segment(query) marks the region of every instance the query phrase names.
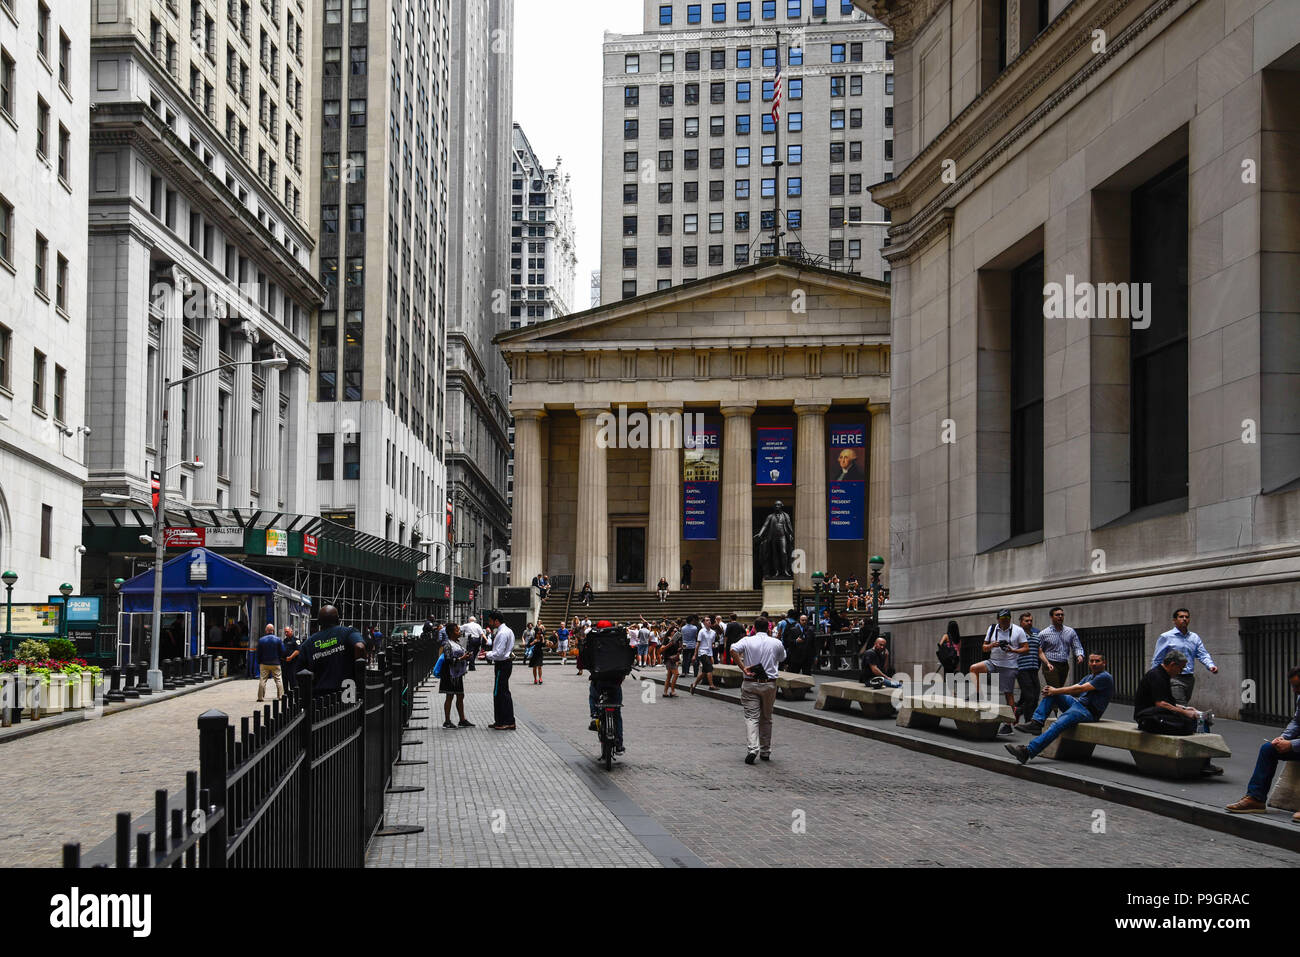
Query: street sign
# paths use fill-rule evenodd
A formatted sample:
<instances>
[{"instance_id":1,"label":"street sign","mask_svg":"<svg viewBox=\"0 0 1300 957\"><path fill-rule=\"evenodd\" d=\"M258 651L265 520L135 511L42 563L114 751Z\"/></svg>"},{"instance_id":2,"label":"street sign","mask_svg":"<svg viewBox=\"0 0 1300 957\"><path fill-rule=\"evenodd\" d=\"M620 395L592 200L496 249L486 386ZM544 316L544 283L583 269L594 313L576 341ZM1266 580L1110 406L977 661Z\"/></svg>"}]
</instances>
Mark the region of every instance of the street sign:
<instances>
[{"instance_id":1,"label":"street sign","mask_svg":"<svg viewBox=\"0 0 1300 957\"><path fill-rule=\"evenodd\" d=\"M164 545L168 548L180 548L185 549L205 546L205 529L194 527L167 527L164 532Z\"/></svg>"},{"instance_id":2,"label":"street sign","mask_svg":"<svg viewBox=\"0 0 1300 957\"><path fill-rule=\"evenodd\" d=\"M14 603L12 607L12 618L11 633L19 635L46 635L57 636L59 632L60 606L56 604Z\"/></svg>"},{"instance_id":3,"label":"street sign","mask_svg":"<svg viewBox=\"0 0 1300 957\"><path fill-rule=\"evenodd\" d=\"M227 548L242 549L244 544L244 528L237 526L232 527L214 527L205 529L206 547L211 548Z\"/></svg>"},{"instance_id":4,"label":"street sign","mask_svg":"<svg viewBox=\"0 0 1300 957\"><path fill-rule=\"evenodd\" d=\"M316 556L318 553L317 537L304 533L302 550L304 555Z\"/></svg>"},{"instance_id":5,"label":"street sign","mask_svg":"<svg viewBox=\"0 0 1300 957\"><path fill-rule=\"evenodd\" d=\"M151 499L153 511L157 514L159 505L159 500L161 485L161 477L159 472L150 472L151 476Z\"/></svg>"},{"instance_id":6,"label":"street sign","mask_svg":"<svg viewBox=\"0 0 1300 957\"><path fill-rule=\"evenodd\" d=\"M70 626L80 623L98 623L100 614L100 598L96 596L70 596L67 601L67 622ZM58 605L63 603L63 596L49 596L49 603Z\"/></svg>"}]
</instances>

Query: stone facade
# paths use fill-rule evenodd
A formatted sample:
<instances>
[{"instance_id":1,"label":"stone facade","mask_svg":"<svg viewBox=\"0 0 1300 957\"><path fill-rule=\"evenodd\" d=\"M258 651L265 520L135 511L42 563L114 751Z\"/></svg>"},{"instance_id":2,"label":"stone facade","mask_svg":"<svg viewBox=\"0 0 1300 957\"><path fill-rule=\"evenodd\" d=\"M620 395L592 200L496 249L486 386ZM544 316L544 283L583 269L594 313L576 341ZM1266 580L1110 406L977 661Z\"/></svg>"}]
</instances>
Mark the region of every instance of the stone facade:
<instances>
[{"instance_id":1,"label":"stone facade","mask_svg":"<svg viewBox=\"0 0 1300 957\"><path fill-rule=\"evenodd\" d=\"M1050 0L1047 23L1037 23L1036 5L1020 3L999 41L996 3L985 0L863 0L858 4L896 30L896 180L873 187L873 197L892 211L893 343L892 601L884 614L900 666L934 667L934 646L950 617L967 633L983 633L998 606L1034 611L1041 627L1051 604L1066 606L1067 622L1081 629L1129 627L1127 634L1089 633L1124 660L1130 687L1176 607L1186 605L1222 672L1200 680L1194 703L1233 717L1242 709L1242 679L1274 685L1286 674L1254 673L1260 617L1300 612L1300 436L1296 302L1300 302L1297 185L1290 172L1300 117L1300 24L1289 0L1074 0ZM1176 386L1168 401L1186 409L1187 452L1159 464L1186 477L1186 495L1140 506L1141 413L1135 404L1133 342L1126 318L1043 318L1041 528L1017 537L1010 515L1011 390L1008 281L1016 269L1041 254L1043 283L1125 282L1148 278L1134 245L1138 192L1184 162L1186 171L1186 272L1173 287L1186 297L1186 393Z\"/></svg>"},{"instance_id":2,"label":"stone facade","mask_svg":"<svg viewBox=\"0 0 1300 957\"><path fill-rule=\"evenodd\" d=\"M550 574L574 574L577 586L589 580L596 589L652 589L661 575L677 588L683 561L692 561L696 586L738 590L756 587L752 539L761 518L779 498L793 517L797 547L807 556L796 570L799 585L818 569L865 575L866 556L886 546L869 537L888 527L887 481L867 495L862 540L827 542L827 434L832 423L858 424L870 429L872 453L886 460L890 350L887 328L888 291L883 283L779 260L769 260L730 273L503 334L497 338L511 368L516 441L511 583L525 585L543 568ZM671 441L618 441L606 446L600 438L602 416L637 413L700 416L721 435L718 534L708 541L683 538L683 456L679 432ZM795 435L793 486L754 486L754 431L761 425L789 427Z\"/></svg>"}]
</instances>

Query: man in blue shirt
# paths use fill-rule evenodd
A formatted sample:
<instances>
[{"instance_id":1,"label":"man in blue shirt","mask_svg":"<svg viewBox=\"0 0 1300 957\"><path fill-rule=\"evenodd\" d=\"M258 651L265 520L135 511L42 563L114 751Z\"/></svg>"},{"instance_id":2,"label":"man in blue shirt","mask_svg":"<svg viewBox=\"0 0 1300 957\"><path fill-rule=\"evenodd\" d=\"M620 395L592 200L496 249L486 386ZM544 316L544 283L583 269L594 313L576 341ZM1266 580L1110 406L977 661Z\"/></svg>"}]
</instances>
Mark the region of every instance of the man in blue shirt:
<instances>
[{"instance_id":1,"label":"man in blue shirt","mask_svg":"<svg viewBox=\"0 0 1300 957\"><path fill-rule=\"evenodd\" d=\"M681 633L683 648L681 667L681 675L686 676L691 675L693 664L697 675L699 666L695 658L698 641L698 619L692 615L687 618L686 624L682 626Z\"/></svg>"},{"instance_id":2,"label":"man in blue shirt","mask_svg":"<svg viewBox=\"0 0 1300 957\"><path fill-rule=\"evenodd\" d=\"M281 678L281 659L285 649L276 635L274 624L266 624L264 635L259 638L257 645L257 657L260 674L257 701L263 702L268 677L273 677L278 699L285 695Z\"/></svg>"},{"instance_id":3,"label":"man in blue shirt","mask_svg":"<svg viewBox=\"0 0 1300 957\"><path fill-rule=\"evenodd\" d=\"M1280 736L1262 744L1259 750L1255 768L1247 788L1247 794L1239 801L1227 806L1226 810L1233 813L1266 813L1268 792L1279 761L1290 761L1300 759L1300 666L1290 669L1288 679L1292 692L1298 696L1293 717ZM1300 823L1300 812L1296 812L1292 818L1293 822Z\"/></svg>"},{"instance_id":4,"label":"man in blue shirt","mask_svg":"<svg viewBox=\"0 0 1300 957\"><path fill-rule=\"evenodd\" d=\"M1187 662L1181 674L1173 676L1171 680L1174 703L1188 707L1195 683L1194 667L1197 659L1213 674L1218 674L1218 669L1205 647L1199 635L1189 630L1190 612L1185 608L1179 608L1172 614L1175 627L1159 636L1151 664L1153 668L1161 663L1167 650L1176 648L1186 656Z\"/></svg>"},{"instance_id":5,"label":"man in blue shirt","mask_svg":"<svg viewBox=\"0 0 1300 957\"><path fill-rule=\"evenodd\" d=\"M1006 749L1022 764L1043 751L1056 737L1076 724L1101 720L1114 692L1114 679L1106 670L1106 661L1103 655L1094 652L1088 658L1090 676L1085 682L1064 688L1047 687L1030 723L1016 726L1019 731L1038 734L1028 745L1006 745ZM1043 723L1053 708L1060 710L1060 717L1044 732Z\"/></svg>"}]
</instances>

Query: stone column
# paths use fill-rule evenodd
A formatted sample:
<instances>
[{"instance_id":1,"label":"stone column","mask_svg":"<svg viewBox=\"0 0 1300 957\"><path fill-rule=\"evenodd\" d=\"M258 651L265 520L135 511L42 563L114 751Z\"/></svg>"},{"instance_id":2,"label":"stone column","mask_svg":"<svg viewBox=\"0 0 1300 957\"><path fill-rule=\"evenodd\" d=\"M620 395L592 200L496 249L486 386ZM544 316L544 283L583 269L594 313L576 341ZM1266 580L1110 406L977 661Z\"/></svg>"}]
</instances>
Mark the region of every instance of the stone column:
<instances>
[{"instance_id":1,"label":"stone column","mask_svg":"<svg viewBox=\"0 0 1300 957\"><path fill-rule=\"evenodd\" d=\"M262 507L271 510L277 510L279 501L280 463L281 452L279 440L281 379L280 370L262 366L264 382L260 436L254 436L253 440L261 443L260 465L258 478L259 500ZM337 452L336 468L342 469L342 447Z\"/></svg>"},{"instance_id":2,"label":"stone column","mask_svg":"<svg viewBox=\"0 0 1300 957\"><path fill-rule=\"evenodd\" d=\"M752 507L753 475L751 419L757 402L723 404L720 411L724 418L724 430L722 439L721 512L721 528L719 586L721 590L749 590L753 588L753 511Z\"/></svg>"},{"instance_id":3,"label":"stone column","mask_svg":"<svg viewBox=\"0 0 1300 957\"><path fill-rule=\"evenodd\" d=\"M867 535L869 556L880 555L886 562L885 570L882 574L882 583L887 583L890 564L890 521L891 513L890 484L891 462L890 408L889 402L875 402L867 404L871 415L869 465L868 513L868 528Z\"/></svg>"},{"instance_id":4,"label":"stone column","mask_svg":"<svg viewBox=\"0 0 1300 957\"><path fill-rule=\"evenodd\" d=\"M228 429L230 445L230 496L229 507L247 511L251 500L251 455L253 438L251 429L252 409L252 366L244 363L233 368L233 385ZM253 346L255 333L244 334L242 329L237 328L231 338L232 357L235 362L247 363L253 359Z\"/></svg>"},{"instance_id":5,"label":"stone column","mask_svg":"<svg viewBox=\"0 0 1300 957\"><path fill-rule=\"evenodd\" d=\"M827 571L827 521L826 432L825 415L830 405L796 402L794 406L798 418L796 442L796 485L794 523L796 549L804 551L804 568L795 574L795 588L811 588L811 574L815 571Z\"/></svg>"},{"instance_id":6,"label":"stone column","mask_svg":"<svg viewBox=\"0 0 1300 957\"><path fill-rule=\"evenodd\" d=\"M667 580L673 593L680 589L682 518L682 500L681 455L675 442L664 448L652 447L650 451L650 490L646 578L649 587L652 591L661 576ZM676 415L679 420L683 409L682 403L658 402L649 404L648 409L651 419L651 434L655 439L681 436L682 429L664 430L654 426L656 414Z\"/></svg>"},{"instance_id":7,"label":"stone column","mask_svg":"<svg viewBox=\"0 0 1300 957\"><path fill-rule=\"evenodd\" d=\"M287 480L285 510L292 514L309 515L316 512L314 497L308 493L312 487L310 455L314 438L310 433L307 404L308 367L297 361L292 360L281 376L281 390L289 395L288 417L286 423L287 447L282 468L287 470ZM363 459L368 453L374 461L373 447L366 449L363 438Z\"/></svg>"},{"instance_id":8,"label":"stone column","mask_svg":"<svg viewBox=\"0 0 1300 957\"><path fill-rule=\"evenodd\" d=\"M575 578L579 588L589 580L594 591L605 591L608 586L608 530L607 457L605 447L597 441L600 430L599 415L610 412L608 405L592 404L576 404L575 410L579 418L579 448Z\"/></svg>"},{"instance_id":9,"label":"stone column","mask_svg":"<svg viewBox=\"0 0 1300 957\"><path fill-rule=\"evenodd\" d=\"M512 509L512 546L510 584L517 587L529 587L533 577L543 569L544 541L543 510L543 490L546 480L542 458L541 420L545 415L544 408L512 408L515 431L514 466L514 487Z\"/></svg>"},{"instance_id":10,"label":"stone column","mask_svg":"<svg viewBox=\"0 0 1300 957\"><path fill-rule=\"evenodd\" d=\"M173 285L164 308L159 357L165 379L173 383L183 376L184 342L183 310L184 306L184 290L189 280L180 270L173 268L171 272ZM159 401L165 402L168 433L168 456L171 461L157 464L157 469L167 481L167 467L183 460L185 456L182 440L184 432L183 412L185 405L181 392L188 387L183 385L172 388L165 387ZM180 487L181 470L177 469L172 474L168 487Z\"/></svg>"},{"instance_id":11,"label":"stone column","mask_svg":"<svg viewBox=\"0 0 1300 957\"><path fill-rule=\"evenodd\" d=\"M194 486L192 498L195 503L215 506L216 501L219 455L217 444L218 430L220 372L212 372L193 381L194 390L191 411L194 416L195 452L205 465L194 474ZM204 315L198 322L201 337L198 372L215 369L220 363L218 343L219 321L215 315Z\"/></svg>"}]
</instances>

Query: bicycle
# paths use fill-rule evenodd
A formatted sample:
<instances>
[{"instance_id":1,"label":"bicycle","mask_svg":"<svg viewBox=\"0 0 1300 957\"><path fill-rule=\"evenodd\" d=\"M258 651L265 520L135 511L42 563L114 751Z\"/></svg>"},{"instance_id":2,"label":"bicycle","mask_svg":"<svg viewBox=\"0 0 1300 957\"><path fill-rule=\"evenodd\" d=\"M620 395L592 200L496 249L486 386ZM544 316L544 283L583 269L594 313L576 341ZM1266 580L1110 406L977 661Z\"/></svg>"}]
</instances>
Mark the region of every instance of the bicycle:
<instances>
[{"instance_id":1,"label":"bicycle","mask_svg":"<svg viewBox=\"0 0 1300 957\"><path fill-rule=\"evenodd\" d=\"M611 703L609 689L603 689L598 693L597 706L597 734L601 744L601 754L600 761L604 764L607 771L612 770L614 752L617 742L617 723L619 706Z\"/></svg>"}]
</instances>

